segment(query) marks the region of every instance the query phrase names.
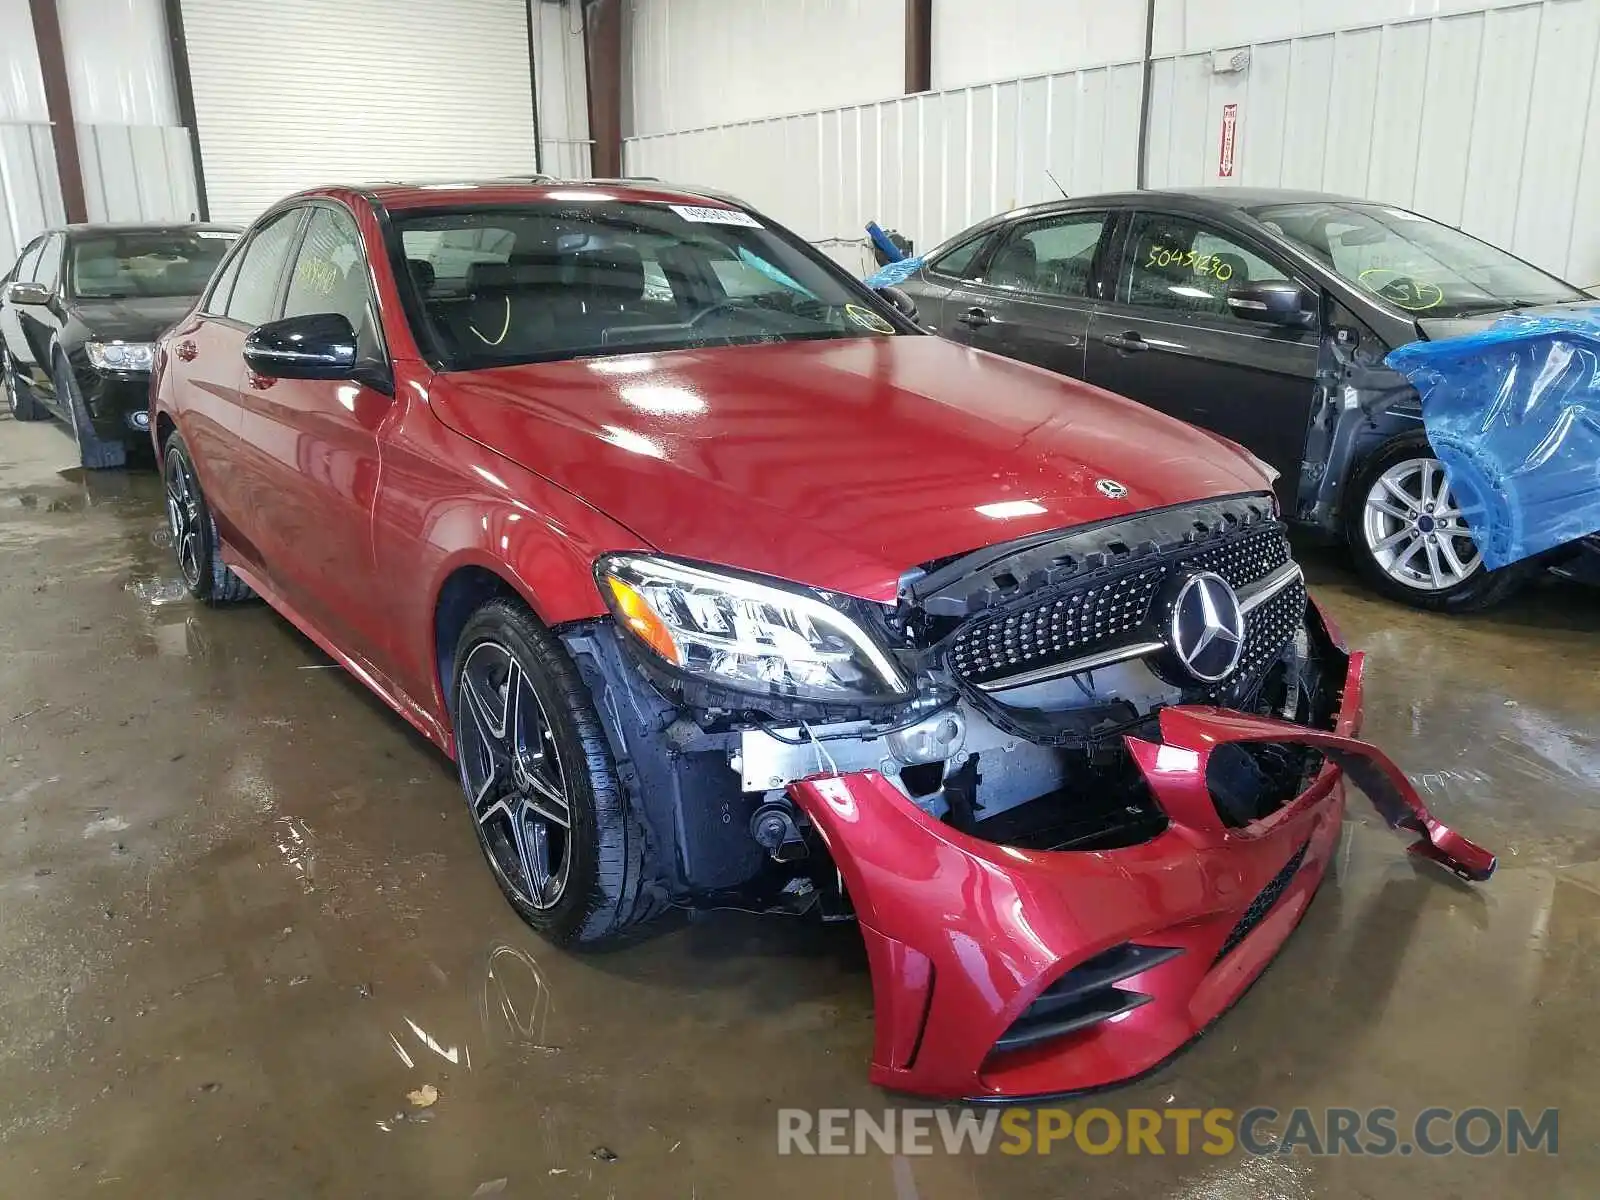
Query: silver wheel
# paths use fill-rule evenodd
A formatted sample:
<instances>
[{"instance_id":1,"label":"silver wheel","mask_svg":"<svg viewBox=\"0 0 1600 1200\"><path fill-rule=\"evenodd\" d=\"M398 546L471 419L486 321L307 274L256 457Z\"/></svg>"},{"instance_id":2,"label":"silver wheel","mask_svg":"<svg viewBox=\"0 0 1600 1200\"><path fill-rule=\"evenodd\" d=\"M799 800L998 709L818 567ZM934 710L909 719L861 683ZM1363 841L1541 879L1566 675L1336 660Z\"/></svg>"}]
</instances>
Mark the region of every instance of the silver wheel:
<instances>
[{"instance_id":1,"label":"silver wheel","mask_svg":"<svg viewBox=\"0 0 1600 1200\"><path fill-rule=\"evenodd\" d=\"M1364 501L1363 531L1367 548L1376 564L1394 581L1416 591L1441 592L1458 586L1483 570L1483 561L1450 488L1443 465L1436 459L1421 457L1400 461L1377 478Z\"/></svg>"},{"instance_id":2,"label":"silver wheel","mask_svg":"<svg viewBox=\"0 0 1600 1200\"><path fill-rule=\"evenodd\" d=\"M571 812L563 769L550 722L525 670L506 646L487 640L472 648L461 672L456 715L458 766L479 834L492 865L507 886L533 910L552 909L564 896L571 868Z\"/></svg>"}]
</instances>

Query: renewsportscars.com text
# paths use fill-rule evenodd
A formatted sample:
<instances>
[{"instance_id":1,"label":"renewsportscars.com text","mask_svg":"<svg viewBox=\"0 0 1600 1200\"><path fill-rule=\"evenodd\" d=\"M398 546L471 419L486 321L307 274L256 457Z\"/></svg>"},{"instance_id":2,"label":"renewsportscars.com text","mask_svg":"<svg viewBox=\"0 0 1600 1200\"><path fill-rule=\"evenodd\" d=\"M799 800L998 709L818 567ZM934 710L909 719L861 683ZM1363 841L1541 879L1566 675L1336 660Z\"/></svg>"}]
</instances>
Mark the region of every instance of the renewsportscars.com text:
<instances>
[{"instance_id":1,"label":"renewsportscars.com text","mask_svg":"<svg viewBox=\"0 0 1600 1200\"><path fill-rule=\"evenodd\" d=\"M1394 1108L1295 1108L1285 1111L1259 1105L1239 1112L1224 1108L1113 1109L1092 1108L1078 1112L1060 1108L819 1109L779 1109L776 1146L780 1155L961 1154L1207 1155L1220 1157L1234 1154L1335 1156L1557 1154L1559 1149L1559 1110L1429 1107L1405 1118Z\"/></svg>"}]
</instances>

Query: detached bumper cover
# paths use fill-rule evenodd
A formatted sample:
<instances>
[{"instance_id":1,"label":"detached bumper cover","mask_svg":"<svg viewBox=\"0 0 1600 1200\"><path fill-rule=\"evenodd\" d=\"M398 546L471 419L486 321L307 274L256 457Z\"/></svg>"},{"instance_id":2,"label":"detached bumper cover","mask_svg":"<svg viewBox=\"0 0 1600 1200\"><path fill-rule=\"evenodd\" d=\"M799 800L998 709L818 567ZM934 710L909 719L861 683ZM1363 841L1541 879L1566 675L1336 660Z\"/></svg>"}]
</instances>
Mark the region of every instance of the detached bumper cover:
<instances>
[{"instance_id":1,"label":"detached bumper cover","mask_svg":"<svg viewBox=\"0 0 1600 1200\"><path fill-rule=\"evenodd\" d=\"M1473 880L1487 879L1495 858L1434 820L1401 771L1380 750L1354 739L1361 722L1363 655L1352 655L1335 732L1329 732L1218 709L1180 706L1162 712L1160 745L1129 738L1129 746L1171 822L1165 833L1141 846L1102 852L1038 852L997 845L967 836L923 814L875 771L811 778L788 789L825 839L856 907L870 962L876 1010L871 1080L888 1088L943 1098L1011 1100L1100 1088L1152 1070L1198 1035L1246 990L1301 919L1337 846L1348 774L1363 787L1390 825L1420 834L1411 850ZM1322 751L1327 762L1308 789L1272 815L1243 829L1223 826L1205 784L1208 757L1219 744L1252 741L1308 744Z\"/></svg>"}]
</instances>

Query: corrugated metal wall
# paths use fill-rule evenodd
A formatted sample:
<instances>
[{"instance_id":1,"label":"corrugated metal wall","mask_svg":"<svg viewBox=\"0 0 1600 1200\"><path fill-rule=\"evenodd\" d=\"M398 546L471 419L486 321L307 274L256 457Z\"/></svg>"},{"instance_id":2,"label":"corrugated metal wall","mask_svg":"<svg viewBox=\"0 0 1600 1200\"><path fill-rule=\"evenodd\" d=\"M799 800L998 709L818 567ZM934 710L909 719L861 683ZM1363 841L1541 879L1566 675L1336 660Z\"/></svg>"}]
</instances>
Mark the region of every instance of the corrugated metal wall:
<instances>
[{"instance_id":1,"label":"corrugated metal wall","mask_svg":"<svg viewBox=\"0 0 1600 1200\"><path fill-rule=\"evenodd\" d=\"M631 83L631 132L642 135L876 99L903 90L905 0L628 0L626 60Z\"/></svg>"},{"instance_id":2,"label":"corrugated metal wall","mask_svg":"<svg viewBox=\"0 0 1600 1200\"><path fill-rule=\"evenodd\" d=\"M927 246L996 211L1057 196L1049 171L1072 193L1133 185L1135 177L1142 67L1134 63L675 134L627 140L627 171L733 191L811 240L849 248L860 242L865 221L875 218L896 226ZM858 260L854 248L837 253L850 266Z\"/></svg>"},{"instance_id":3,"label":"corrugated metal wall","mask_svg":"<svg viewBox=\"0 0 1600 1200\"><path fill-rule=\"evenodd\" d=\"M1503 245L1583 285L1600 281L1600 230L1590 216L1600 210L1600 104L1594 104L1600 54L1600 0L1542 0L1274 40L1154 58L1149 161L1151 186L1236 183L1326 189L1367 196L1419 209ZM811 113L628 139L627 171L720 187L738 193L813 240L859 239L863 222L876 217L930 247L982 215L1055 195L1046 167L1073 193L1131 186L1135 181L1141 67L1130 62ZM1218 176L1222 115L1226 104L1237 104L1237 158L1231 178ZM1248 66L1230 70L1238 50L1248 53Z\"/></svg>"}]
</instances>

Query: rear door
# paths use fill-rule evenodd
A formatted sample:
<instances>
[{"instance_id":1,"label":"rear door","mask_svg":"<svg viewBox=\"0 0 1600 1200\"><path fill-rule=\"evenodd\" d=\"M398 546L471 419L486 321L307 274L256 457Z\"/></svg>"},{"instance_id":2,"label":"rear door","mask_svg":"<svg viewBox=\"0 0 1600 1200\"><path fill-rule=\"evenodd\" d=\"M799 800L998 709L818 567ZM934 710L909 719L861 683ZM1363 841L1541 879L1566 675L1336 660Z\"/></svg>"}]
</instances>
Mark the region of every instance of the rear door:
<instances>
[{"instance_id":1,"label":"rear door","mask_svg":"<svg viewBox=\"0 0 1600 1200\"><path fill-rule=\"evenodd\" d=\"M1109 217L1105 211L1063 213L1013 224L1000 233L977 278L960 281L944 303L948 319L939 331L952 339L1080 379L1085 375L1085 347L1096 304L1096 274Z\"/></svg>"},{"instance_id":2,"label":"rear door","mask_svg":"<svg viewBox=\"0 0 1600 1200\"><path fill-rule=\"evenodd\" d=\"M262 377L246 367L240 394L243 434L254 484L263 490L255 507L258 542L273 579L290 603L345 651L382 669L385 648L372 642L372 630L382 629L385 598L374 580L372 515L379 479L378 431L394 406L392 391L353 380L309 380ZM387 375L388 361L377 319L367 258L355 219L345 208L324 202L314 205L293 259L277 316L287 318L325 313L344 315L356 332L359 358L369 368L368 381Z\"/></svg>"},{"instance_id":3,"label":"rear door","mask_svg":"<svg viewBox=\"0 0 1600 1200\"><path fill-rule=\"evenodd\" d=\"M1320 329L1278 327L1235 317L1226 303L1227 288L1235 282L1294 279L1315 296L1320 289L1298 276L1272 252L1242 234L1187 215L1142 210L1132 215L1115 270L1114 293L1094 317L1087 352L1087 380L1241 443L1280 472L1277 492L1286 503L1296 496L1314 396Z\"/></svg>"},{"instance_id":4,"label":"rear door","mask_svg":"<svg viewBox=\"0 0 1600 1200\"><path fill-rule=\"evenodd\" d=\"M69 420L56 393L54 378L53 348L64 319L64 310L61 301L61 278L64 238L61 233L50 233L46 238L32 278L51 294L48 305L16 306L22 348L26 358L25 372L31 380L35 396Z\"/></svg>"},{"instance_id":5,"label":"rear door","mask_svg":"<svg viewBox=\"0 0 1600 1200\"><path fill-rule=\"evenodd\" d=\"M16 366L18 375L27 382L35 383L37 368L32 349L24 335L20 317L21 308L7 299L0 303L0 333L4 336L5 347ZM7 282L32 282L37 272L39 260L49 236L41 235L26 247L7 278Z\"/></svg>"},{"instance_id":6,"label":"rear door","mask_svg":"<svg viewBox=\"0 0 1600 1200\"><path fill-rule=\"evenodd\" d=\"M930 259L918 273L905 281L902 287L915 301L918 307L917 322L934 332L945 333L956 312L947 306L952 290L965 280L975 277L985 257L985 249L994 238L993 229L962 241L952 248Z\"/></svg>"},{"instance_id":7,"label":"rear door","mask_svg":"<svg viewBox=\"0 0 1600 1200\"><path fill-rule=\"evenodd\" d=\"M259 565L258 539L262 505L272 502L241 440L240 392L245 373L242 351L246 334L275 310L288 257L305 216L305 208L293 208L266 219L225 263L195 315L168 336L172 359L166 369L173 373L173 392L179 407L180 427L189 445L200 481L227 542Z\"/></svg>"}]
</instances>

